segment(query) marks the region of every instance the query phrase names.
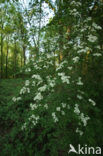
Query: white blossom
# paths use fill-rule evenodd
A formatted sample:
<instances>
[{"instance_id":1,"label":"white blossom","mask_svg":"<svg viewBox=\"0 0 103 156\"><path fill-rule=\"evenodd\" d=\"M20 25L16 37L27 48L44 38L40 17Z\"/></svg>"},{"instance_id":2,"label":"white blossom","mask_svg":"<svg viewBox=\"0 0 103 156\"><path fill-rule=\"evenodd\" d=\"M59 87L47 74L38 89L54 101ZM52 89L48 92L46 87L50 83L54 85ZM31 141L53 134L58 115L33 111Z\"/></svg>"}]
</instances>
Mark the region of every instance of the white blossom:
<instances>
[{"instance_id":1,"label":"white blossom","mask_svg":"<svg viewBox=\"0 0 103 156\"><path fill-rule=\"evenodd\" d=\"M25 86L29 86L30 82L31 81L27 80L25 82Z\"/></svg>"},{"instance_id":2,"label":"white blossom","mask_svg":"<svg viewBox=\"0 0 103 156\"><path fill-rule=\"evenodd\" d=\"M19 101L23 98L20 97L17 97L16 100Z\"/></svg>"},{"instance_id":3,"label":"white blossom","mask_svg":"<svg viewBox=\"0 0 103 156\"><path fill-rule=\"evenodd\" d=\"M52 114L52 115L54 122L58 122L59 121L54 111Z\"/></svg>"},{"instance_id":4,"label":"white blossom","mask_svg":"<svg viewBox=\"0 0 103 156\"><path fill-rule=\"evenodd\" d=\"M32 83L32 86L35 86L36 84L36 82L34 80Z\"/></svg>"},{"instance_id":5,"label":"white blossom","mask_svg":"<svg viewBox=\"0 0 103 156\"><path fill-rule=\"evenodd\" d=\"M41 118L40 117L33 114L29 117L29 119L32 123L34 126L39 122L37 121Z\"/></svg>"},{"instance_id":6,"label":"white blossom","mask_svg":"<svg viewBox=\"0 0 103 156\"><path fill-rule=\"evenodd\" d=\"M96 36L90 35L88 37L88 41L93 42L95 42L98 38Z\"/></svg>"},{"instance_id":7,"label":"white blossom","mask_svg":"<svg viewBox=\"0 0 103 156\"><path fill-rule=\"evenodd\" d=\"M48 109L48 105L46 104L45 103L44 108Z\"/></svg>"},{"instance_id":8,"label":"white blossom","mask_svg":"<svg viewBox=\"0 0 103 156\"><path fill-rule=\"evenodd\" d=\"M37 107L37 104L34 104L30 103L30 107L32 111L33 110L37 109L38 105Z\"/></svg>"},{"instance_id":9,"label":"white blossom","mask_svg":"<svg viewBox=\"0 0 103 156\"><path fill-rule=\"evenodd\" d=\"M40 81L42 81L42 77L41 79L40 75L34 75L36 74L32 75L32 78L34 78Z\"/></svg>"},{"instance_id":10,"label":"white blossom","mask_svg":"<svg viewBox=\"0 0 103 156\"><path fill-rule=\"evenodd\" d=\"M82 112L80 115L80 118L84 125L85 126L87 125L87 121L91 118L87 116L85 117L83 113Z\"/></svg>"},{"instance_id":11,"label":"white blossom","mask_svg":"<svg viewBox=\"0 0 103 156\"><path fill-rule=\"evenodd\" d=\"M58 73L58 76L60 76L63 83L67 82L65 83L70 84L69 77L70 79L70 76L66 76L65 73Z\"/></svg>"},{"instance_id":12,"label":"white blossom","mask_svg":"<svg viewBox=\"0 0 103 156\"><path fill-rule=\"evenodd\" d=\"M103 29L100 27L100 26L93 22L92 26L96 29L99 30Z\"/></svg>"},{"instance_id":13,"label":"white blossom","mask_svg":"<svg viewBox=\"0 0 103 156\"><path fill-rule=\"evenodd\" d=\"M62 107L65 108L66 107L66 103L62 103Z\"/></svg>"},{"instance_id":14,"label":"white blossom","mask_svg":"<svg viewBox=\"0 0 103 156\"><path fill-rule=\"evenodd\" d=\"M38 94L34 97L34 101L38 100L42 100L43 99L43 95L42 97L41 93L36 93Z\"/></svg>"},{"instance_id":15,"label":"white blossom","mask_svg":"<svg viewBox=\"0 0 103 156\"><path fill-rule=\"evenodd\" d=\"M79 61L79 57L77 56L73 58L73 62L76 63Z\"/></svg>"},{"instance_id":16,"label":"white blossom","mask_svg":"<svg viewBox=\"0 0 103 156\"><path fill-rule=\"evenodd\" d=\"M30 72L31 70L32 69L28 68L24 71L26 72Z\"/></svg>"},{"instance_id":17,"label":"white blossom","mask_svg":"<svg viewBox=\"0 0 103 156\"><path fill-rule=\"evenodd\" d=\"M22 130L26 129L27 124L25 122L21 128Z\"/></svg>"},{"instance_id":18,"label":"white blossom","mask_svg":"<svg viewBox=\"0 0 103 156\"><path fill-rule=\"evenodd\" d=\"M71 67L68 67L69 70L72 70L73 67L69 66Z\"/></svg>"},{"instance_id":19,"label":"white blossom","mask_svg":"<svg viewBox=\"0 0 103 156\"><path fill-rule=\"evenodd\" d=\"M24 94L27 93L25 92L30 93L30 89L25 87L24 87L20 90L20 94Z\"/></svg>"},{"instance_id":20,"label":"white blossom","mask_svg":"<svg viewBox=\"0 0 103 156\"><path fill-rule=\"evenodd\" d=\"M83 131L81 131L78 127L76 130L76 133L80 133L79 134L81 137L83 135Z\"/></svg>"},{"instance_id":21,"label":"white blossom","mask_svg":"<svg viewBox=\"0 0 103 156\"><path fill-rule=\"evenodd\" d=\"M62 113L60 114L65 115L65 112L63 111L60 112Z\"/></svg>"},{"instance_id":22,"label":"white blossom","mask_svg":"<svg viewBox=\"0 0 103 156\"><path fill-rule=\"evenodd\" d=\"M39 88L38 87L38 91L43 92L47 89L47 85L45 85Z\"/></svg>"},{"instance_id":23,"label":"white blossom","mask_svg":"<svg viewBox=\"0 0 103 156\"><path fill-rule=\"evenodd\" d=\"M98 56L96 57L101 56L103 55L100 53L96 53L94 54L92 55L94 56Z\"/></svg>"},{"instance_id":24,"label":"white blossom","mask_svg":"<svg viewBox=\"0 0 103 156\"><path fill-rule=\"evenodd\" d=\"M75 104L74 110L74 114L75 112L78 116L80 114L79 105L77 104Z\"/></svg>"},{"instance_id":25,"label":"white blossom","mask_svg":"<svg viewBox=\"0 0 103 156\"><path fill-rule=\"evenodd\" d=\"M16 97L13 97L12 100L14 102L16 102L17 98L16 100Z\"/></svg>"},{"instance_id":26,"label":"white blossom","mask_svg":"<svg viewBox=\"0 0 103 156\"><path fill-rule=\"evenodd\" d=\"M91 99L87 100L94 106L96 105L95 101L94 101Z\"/></svg>"},{"instance_id":27,"label":"white blossom","mask_svg":"<svg viewBox=\"0 0 103 156\"><path fill-rule=\"evenodd\" d=\"M82 83L81 78L80 76L78 79L77 85L83 85L83 81Z\"/></svg>"},{"instance_id":28,"label":"white blossom","mask_svg":"<svg viewBox=\"0 0 103 156\"><path fill-rule=\"evenodd\" d=\"M84 98L80 95L77 95L77 98L81 100L82 99Z\"/></svg>"},{"instance_id":29,"label":"white blossom","mask_svg":"<svg viewBox=\"0 0 103 156\"><path fill-rule=\"evenodd\" d=\"M56 111L60 111L61 109L62 108L58 107L57 106Z\"/></svg>"}]
</instances>

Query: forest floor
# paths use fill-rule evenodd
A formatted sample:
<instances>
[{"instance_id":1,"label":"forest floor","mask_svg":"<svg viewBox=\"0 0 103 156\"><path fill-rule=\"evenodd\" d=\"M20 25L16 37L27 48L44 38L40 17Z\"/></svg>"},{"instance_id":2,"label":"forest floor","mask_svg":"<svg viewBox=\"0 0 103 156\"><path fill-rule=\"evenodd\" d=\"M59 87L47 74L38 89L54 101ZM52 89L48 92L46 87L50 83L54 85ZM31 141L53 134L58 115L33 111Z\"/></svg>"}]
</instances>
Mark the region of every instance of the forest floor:
<instances>
[{"instance_id":1,"label":"forest floor","mask_svg":"<svg viewBox=\"0 0 103 156\"><path fill-rule=\"evenodd\" d=\"M24 83L24 80L22 79L0 79L0 151L2 151L3 147L4 149L3 145L8 134L10 134L10 132L13 126L12 125L12 120L9 118L13 118L13 111L10 106L13 102L12 99L13 97L18 95Z\"/></svg>"},{"instance_id":2,"label":"forest floor","mask_svg":"<svg viewBox=\"0 0 103 156\"><path fill-rule=\"evenodd\" d=\"M13 97L19 94L19 92L23 85L23 81L25 80L19 79L3 79L1 80L0 81L0 103L3 103L1 104L5 103L5 105L11 101Z\"/></svg>"}]
</instances>

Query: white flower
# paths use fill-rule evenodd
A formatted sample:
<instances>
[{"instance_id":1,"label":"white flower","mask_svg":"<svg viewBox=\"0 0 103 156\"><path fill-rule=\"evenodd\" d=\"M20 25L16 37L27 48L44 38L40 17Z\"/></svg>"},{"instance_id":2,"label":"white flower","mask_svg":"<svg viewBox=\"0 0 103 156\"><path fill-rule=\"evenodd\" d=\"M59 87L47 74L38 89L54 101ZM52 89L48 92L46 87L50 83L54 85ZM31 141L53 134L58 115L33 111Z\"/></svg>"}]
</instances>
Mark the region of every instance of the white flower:
<instances>
[{"instance_id":1,"label":"white flower","mask_svg":"<svg viewBox=\"0 0 103 156\"><path fill-rule=\"evenodd\" d=\"M42 100L43 99L43 95L42 97L41 93L36 93L38 94L34 97L34 101L38 100Z\"/></svg>"},{"instance_id":2,"label":"white flower","mask_svg":"<svg viewBox=\"0 0 103 156\"><path fill-rule=\"evenodd\" d=\"M13 97L12 100L14 102L16 102L17 98L16 100L16 97Z\"/></svg>"},{"instance_id":3,"label":"white flower","mask_svg":"<svg viewBox=\"0 0 103 156\"><path fill-rule=\"evenodd\" d=\"M29 119L30 120L35 119L33 120L37 120L35 121L39 120L39 116L35 116L35 114L32 114Z\"/></svg>"},{"instance_id":4,"label":"white flower","mask_svg":"<svg viewBox=\"0 0 103 156\"><path fill-rule=\"evenodd\" d=\"M83 81L82 83L81 78L80 76L78 79L77 85L83 85Z\"/></svg>"},{"instance_id":5,"label":"white flower","mask_svg":"<svg viewBox=\"0 0 103 156\"><path fill-rule=\"evenodd\" d=\"M58 76L65 76L65 73L58 73Z\"/></svg>"},{"instance_id":6,"label":"white flower","mask_svg":"<svg viewBox=\"0 0 103 156\"><path fill-rule=\"evenodd\" d=\"M43 92L46 90L47 86L48 85L45 85L43 86L39 88L38 87L38 91Z\"/></svg>"},{"instance_id":7,"label":"white flower","mask_svg":"<svg viewBox=\"0 0 103 156\"><path fill-rule=\"evenodd\" d=\"M48 109L48 105L46 104L45 103L44 108Z\"/></svg>"},{"instance_id":8,"label":"white flower","mask_svg":"<svg viewBox=\"0 0 103 156\"><path fill-rule=\"evenodd\" d=\"M62 107L65 108L66 107L66 103L62 103Z\"/></svg>"},{"instance_id":9,"label":"white flower","mask_svg":"<svg viewBox=\"0 0 103 156\"><path fill-rule=\"evenodd\" d=\"M77 98L81 100L82 99L84 98L80 95L77 95Z\"/></svg>"},{"instance_id":10,"label":"white flower","mask_svg":"<svg viewBox=\"0 0 103 156\"><path fill-rule=\"evenodd\" d=\"M59 121L57 117L55 117L54 120L54 122L58 122Z\"/></svg>"},{"instance_id":11,"label":"white flower","mask_svg":"<svg viewBox=\"0 0 103 156\"><path fill-rule=\"evenodd\" d=\"M31 110L33 110L37 109L38 106L36 104L32 104L31 102L30 106Z\"/></svg>"},{"instance_id":12,"label":"white flower","mask_svg":"<svg viewBox=\"0 0 103 156\"><path fill-rule=\"evenodd\" d=\"M80 115L80 118L84 125L85 127L87 124L87 122L90 118L87 116L86 118L82 112Z\"/></svg>"},{"instance_id":13,"label":"white flower","mask_svg":"<svg viewBox=\"0 0 103 156\"><path fill-rule=\"evenodd\" d=\"M36 82L34 80L32 83L32 86L35 86Z\"/></svg>"},{"instance_id":14,"label":"white flower","mask_svg":"<svg viewBox=\"0 0 103 156\"><path fill-rule=\"evenodd\" d=\"M79 57L77 56L73 58L73 62L76 63L79 61Z\"/></svg>"},{"instance_id":15,"label":"white flower","mask_svg":"<svg viewBox=\"0 0 103 156\"><path fill-rule=\"evenodd\" d=\"M69 70L72 70L73 67L68 67Z\"/></svg>"},{"instance_id":16,"label":"white flower","mask_svg":"<svg viewBox=\"0 0 103 156\"><path fill-rule=\"evenodd\" d=\"M51 54L47 54L47 57L48 59L53 57L53 56L52 52Z\"/></svg>"},{"instance_id":17,"label":"white flower","mask_svg":"<svg viewBox=\"0 0 103 156\"><path fill-rule=\"evenodd\" d=\"M63 83L67 82L65 83L70 84L70 82L68 78L68 76L62 76L61 79Z\"/></svg>"},{"instance_id":18,"label":"white flower","mask_svg":"<svg viewBox=\"0 0 103 156\"><path fill-rule=\"evenodd\" d=\"M98 46L95 47L99 49L100 49L102 48L98 45Z\"/></svg>"},{"instance_id":19,"label":"white flower","mask_svg":"<svg viewBox=\"0 0 103 156\"><path fill-rule=\"evenodd\" d=\"M52 116L55 117L55 112L54 113L53 111Z\"/></svg>"},{"instance_id":20,"label":"white flower","mask_svg":"<svg viewBox=\"0 0 103 156\"><path fill-rule=\"evenodd\" d=\"M96 105L95 101L94 101L91 99L87 100L94 106Z\"/></svg>"},{"instance_id":21,"label":"white flower","mask_svg":"<svg viewBox=\"0 0 103 156\"><path fill-rule=\"evenodd\" d=\"M56 110L59 111L62 109L59 107L57 107Z\"/></svg>"},{"instance_id":22,"label":"white flower","mask_svg":"<svg viewBox=\"0 0 103 156\"><path fill-rule=\"evenodd\" d=\"M58 76L60 76L63 83L67 82L65 83L70 84L69 77L70 79L70 76L66 76L65 73L58 73Z\"/></svg>"},{"instance_id":23,"label":"white flower","mask_svg":"<svg viewBox=\"0 0 103 156\"><path fill-rule=\"evenodd\" d=\"M30 72L31 70L32 69L28 68L24 71L26 72Z\"/></svg>"},{"instance_id":24,"label":"white flower","mask_svg":"<svg viewBox=\"0 0 103 156\"><path fill-rule=\"evenodd\" d=\"M26 129L26 125L27 125L25 122L24 124L21 128L22 130Z\"/></svg>"},{"instance_id":25,"label":"white flower","mask_svg":"<svg viewBox=\"0 0 103 156\"><path fill-rule=\"evenodd\" d=\"M30 94L30 89L28 88L26 88L28 94L29 92Z\"/></svg>"},{"instance_id":26,"label":"white flower","mask_svg":"<svg viewBox=\"0 0 103 156\"><path fill-rule=\"evenodd\" d=\"M103 55L99 53L95 53L95 54L92 55L94 56L98 56L96 57L101 56Z\"/></svg>"},{"instance_id":27,"label":"white flower","mask_svg":"<svg viewBox=\"0 0 103 156\"><path fill-rule=\"evenodd\" d=\"M48 80L50 87L52 87L52 89L55 85L55 80Z\"/></svg>"},{"instance_id":28,"label":"white flower","mask_svg":"<svg viewBox=\"0 0 103 156\"><path fill-rule=\"evenodd\" d=\"M32 75L32 78L34 78L40 81L42 81L42 77L41 79L40 75L34 75L36 74Z\"/></svg>"},{"instance_id":29,"label":"white flower","mask_svg":"<svg viewBox=\"0 0 103 156\"><path fill-rule=\"evenodd\" d=\"M59 121L57 117L56 116L55 112L53 112L52 115L54 122L58 122Z\"/></svg>"},{"instance_id":30,"label":"white flower","mask_svg":"<svg viewBox=\"0 0 103 156\"><path fill-rule=\"evenodd\" d=\"M85 20L90 21L93 19L90 17L89 17Z\"/></svg>"},{"instance_id":31,"label":"white flower","mask_svg":"<svg viewBox=\"0 0 103 156\"><path fill-rule=\"evenodd\" d=\"M93 42L95 42L98 38L96 36L90 35L88 37L88 41Z\"/></svg>"},{"instance_id":32,"label":"white flower","mask_svg":"<svg viewBox=\"0 0 103 156\"><path fill-rule=\"evenodd\" d=\"M25 92L30 93L30 89L25 87L24 87L20 90L20 94L24 94L27 93Z\"/></svg>"},{"instance_id":33,"label":"white flower","mask_svg":"<svg viewBox=\"0 0 103 156\"><path fill-rule=\"evenodd\" d=\"M80 49L82 50L78 50L77 53L84 53L88 50L84 49Z\"/></svg>"},{"instance_id":34,"label":"white flower","mask_svg":"<svg viewBox=\"0 0 103 156\"><path fill-rule=\"evenodd\" d=\"M29 86L30 82L31 81L27 80L25 82L25 86Z\"/></svg>"},{"instance_id":35,"label":"white flower","mask_svg":"<svg viewBox=\"0 0 103 156\"><path fill-rule=\"evenodd\" d=\"M65 115L65 112L63 111L60 112L62 113L60 114Z\"/></svg>"},{"instance_id":36,"label":"white flower","mask_svg":"<svg viewBox=\"0 0 103 156\"><path fill-rule=\"evenodd\" d=\"M17 101L20 101L22 98L21 97L17 97Z\"/></svg>"},{"instance_id":37,"label":"white flower","mask_svg":"<svg viewBox=\"0 0 103 156\"><path fill-rule=\"evenodd\" d=\"M96 29L99 30L103 29L100 27L100 26L93 22L92 26Z\"/></svg>"},{"instance_id":38,"label":"white flower","mask_svg":"<svg viewBox=\"0 0 103 156\"><path fill-rule=\"evenodd\" d=\"M81 137L83 134L84 133L80 130L79 129L78 127L76 130L76 133L79 133Z\"/></svg>"},{"instance_id":39,"label":"white flower","mask_svg":"<svg viewBox=\"0 0 103 156\"><path fill-rule=\"evenodd\" d=\"M75 104L74 110L74 114L75 112L78 116L80 113L80 112L78 104Z\"/></svg>"}]
</instances>

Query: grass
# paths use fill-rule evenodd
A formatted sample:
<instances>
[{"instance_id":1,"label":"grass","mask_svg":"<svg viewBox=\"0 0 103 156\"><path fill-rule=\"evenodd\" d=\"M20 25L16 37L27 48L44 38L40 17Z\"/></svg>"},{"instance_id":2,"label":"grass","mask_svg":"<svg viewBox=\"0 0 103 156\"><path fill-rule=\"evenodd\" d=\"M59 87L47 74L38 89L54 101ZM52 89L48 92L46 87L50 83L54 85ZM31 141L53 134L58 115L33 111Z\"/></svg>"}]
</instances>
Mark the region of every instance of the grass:
<instances>
[{"instance_id":1,"label":"grass","mask_svg":"<svg viewBox=\"0 0 103 156\"><path fill-rule=\"evenodd\" d=\"M6 105L11 101L14 96L18 95L18 94L20 90L23 85L23 80L21 79L3 79L1 80L0 81L0 104L5 104Z\"/></svg>"}]
</instances>

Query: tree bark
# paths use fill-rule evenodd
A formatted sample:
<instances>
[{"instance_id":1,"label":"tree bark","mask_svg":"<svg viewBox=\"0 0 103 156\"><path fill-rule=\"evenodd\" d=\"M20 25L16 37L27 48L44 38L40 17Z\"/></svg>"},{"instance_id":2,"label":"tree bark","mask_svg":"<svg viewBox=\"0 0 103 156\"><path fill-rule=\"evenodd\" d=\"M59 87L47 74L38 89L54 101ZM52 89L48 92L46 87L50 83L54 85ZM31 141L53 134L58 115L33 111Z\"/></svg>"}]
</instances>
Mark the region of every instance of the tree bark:
<instances>
[{"instance_id":1,"label":"tree bark","mask_svg":"<svg viewBox=\"0 0 103 156\"><path fill-rule=\"evenodd\" d=\"M8 58L9 46L9 39L7 39L7 48L6 61L6 78L8 78Z\"/></svg>"},{"instance_id":2,"label":"tree bark","mask_svg":"<svg viewBox=\"0 0 103 156\"><path fill-rule=\"evenodd\" d=\"M3 78L3 34L1 32L1 78Z\"/></svg>"},{"instance_id":3,"label":"tree bark","mask_svg":"<svg viewBox=\"0 0 103 156\"><path fill-rule=\"evenodd\" d=\"M23 52L24 62L24 66L26 62L26 48L24 44L23 46Z\"/></svg>"}]
</instances>

